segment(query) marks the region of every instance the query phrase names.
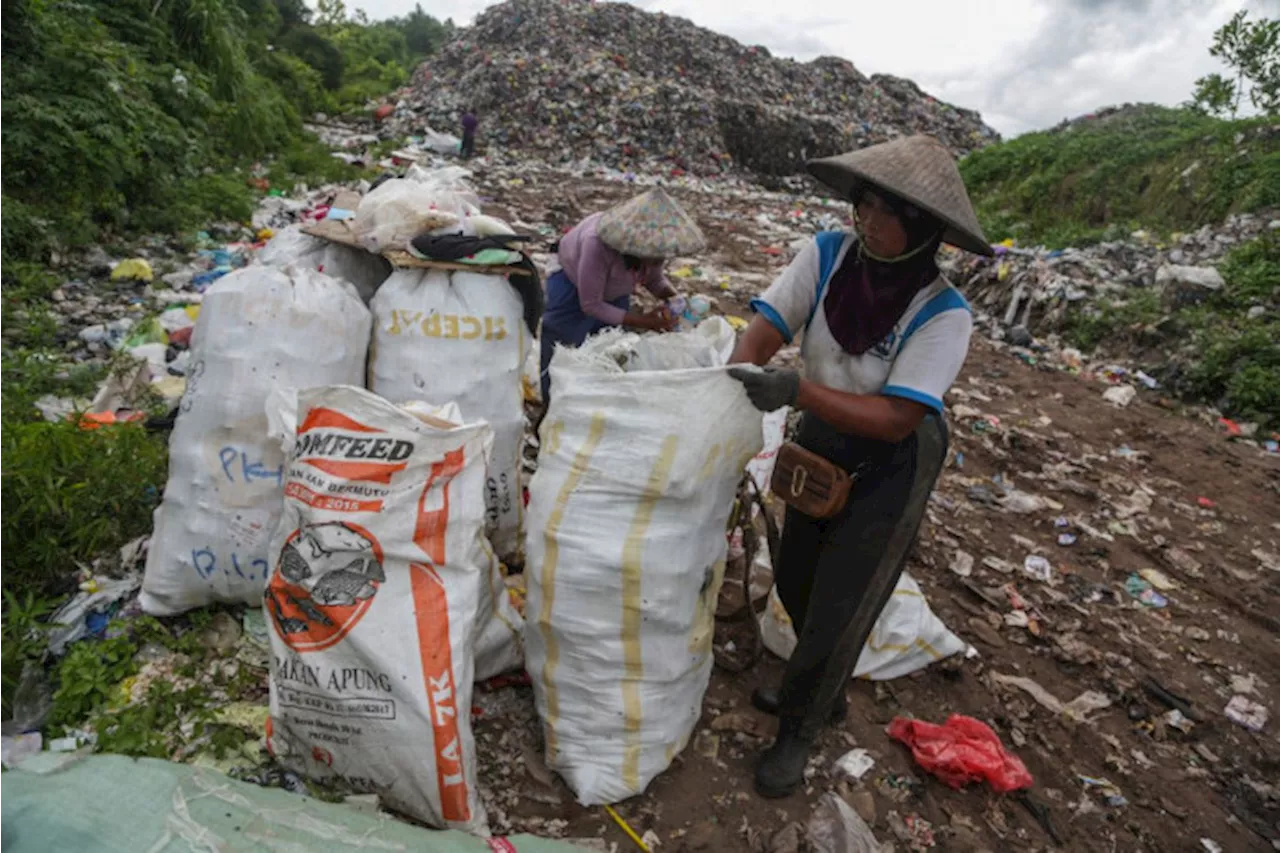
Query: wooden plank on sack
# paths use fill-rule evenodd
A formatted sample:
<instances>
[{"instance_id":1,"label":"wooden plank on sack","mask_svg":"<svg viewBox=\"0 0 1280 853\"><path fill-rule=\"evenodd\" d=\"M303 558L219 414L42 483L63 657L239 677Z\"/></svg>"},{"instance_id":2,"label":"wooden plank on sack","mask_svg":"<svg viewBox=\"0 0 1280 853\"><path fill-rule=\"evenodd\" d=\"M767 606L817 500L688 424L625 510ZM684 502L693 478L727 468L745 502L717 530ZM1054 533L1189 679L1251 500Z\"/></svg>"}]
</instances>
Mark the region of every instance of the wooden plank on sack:
<instances>
[{"instance_id":1,"label":"wooden plank on sack","mask_svg":"<svg viewBox=\"0 0 1280 853\"><path fill-rule=\"evenodd\" d=\"M364 251L364 247L359 242L350 227L350 220L323 220L315 224L304 226L300 229L302 233L340 244L355 249Z\"/></svg>"},{"instance_id":2,"label":"wooden plank on sack","mask_svg":"<svg viewBox=\"0 0 1280 853\"><path fill-rule=\"evenodd\" d=\"M444 261L419 259L406 251L393 249L385 251L382 255L397 268L436 269L450 271L464 271L487 275L520 275L525 274L525 270L520 267L508 265L481 265Z\"/></svg>"},{"instance_id":3,"label":"wooden plank on sack","mask_svg":"<svg viewBox=\"0 0 1280 853\"><path fill-rule=\"evenodd\" d=\"M346 219L325 219L313 224L301 228L302 233L328 240L352 248L363 250L351 229L354 213L361 201L361 194L348 190L337 194L330 205L331 209L350 211L353 216Z\"/></svg>"}]
</instances>

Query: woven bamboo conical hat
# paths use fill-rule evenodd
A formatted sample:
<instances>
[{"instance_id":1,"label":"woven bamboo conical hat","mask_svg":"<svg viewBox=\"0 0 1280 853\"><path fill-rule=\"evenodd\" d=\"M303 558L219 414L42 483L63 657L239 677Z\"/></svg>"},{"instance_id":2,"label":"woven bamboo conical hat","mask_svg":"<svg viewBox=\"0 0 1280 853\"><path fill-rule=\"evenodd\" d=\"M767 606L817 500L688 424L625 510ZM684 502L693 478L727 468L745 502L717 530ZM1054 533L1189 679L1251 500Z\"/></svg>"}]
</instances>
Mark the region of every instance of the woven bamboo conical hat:
<instances>
[{"instance_id":1,"label":"woven bamboo conical hat","mask_svg":"<svg viewBox=\"0 0 1280 853\"><path fill-rule=\"evenodd\" d=\"M914 135L831 157L809 161L807 168L812 175L847 198L853 198L859 186L868 183L895 195L937 217L946 227L942 240L963 249L987 256L994 254L979 224L953 156L939 141L928 135Z\"/></svg>"},{"instance_id":2,"label":"woven bamboo conical hat","mask_svg":"<svg viewBox=\"0 0 1280 853\"><path fill-rule=\"evenodd\" d=\"M654 188L603 213L597 225L597 234L605 244L624 254L647 259L669 258L697 253L706 246L705 238L696 224L680 205L661 188Z\"/></svg>"}]
</instances>

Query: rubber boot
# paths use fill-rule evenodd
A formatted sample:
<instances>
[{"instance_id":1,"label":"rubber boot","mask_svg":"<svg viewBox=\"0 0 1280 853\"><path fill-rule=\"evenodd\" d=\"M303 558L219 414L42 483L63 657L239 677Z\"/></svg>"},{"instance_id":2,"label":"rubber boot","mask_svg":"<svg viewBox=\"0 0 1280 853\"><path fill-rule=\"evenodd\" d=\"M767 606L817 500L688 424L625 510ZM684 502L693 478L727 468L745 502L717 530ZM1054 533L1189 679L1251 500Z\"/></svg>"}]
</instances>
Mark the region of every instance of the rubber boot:
<instances>
[{"instance_id":1,"label":"rubber boot","mask_svg":"<svg viewBox=\"0 0 1280 853\"><path fill-rule=\"evenodd\" d=\"M754 788L759 795L766 798L782 798L791 795L804 782L804 772L814 740L803 733L803 718L784 717L780 719L778 733L774 743L762 755L757 764L754 777Z\"/></svg>"},{"instance_id":2,"label":"rubber boot","mask_svg":"<svg viewBox=\"0 0 1280 853\"><path fill-rule=\"evenodd\" d=\"M754 690L751 697L752 704L757 709L765 713L777 716L779 709L779 694L776 688L759 687ZM828 720L828 724L839 724L846 720L848 712L848 705L846 692L842 689L836 694Z\"/></svg>"}]
</instances>

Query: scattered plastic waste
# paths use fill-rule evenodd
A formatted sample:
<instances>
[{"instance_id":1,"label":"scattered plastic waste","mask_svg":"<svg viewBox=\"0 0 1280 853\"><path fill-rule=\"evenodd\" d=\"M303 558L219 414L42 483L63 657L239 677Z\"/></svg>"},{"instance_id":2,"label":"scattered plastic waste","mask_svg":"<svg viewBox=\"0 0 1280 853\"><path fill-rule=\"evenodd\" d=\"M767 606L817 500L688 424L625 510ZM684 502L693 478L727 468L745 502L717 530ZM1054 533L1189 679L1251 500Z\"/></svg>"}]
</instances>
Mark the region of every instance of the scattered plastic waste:
<instances>
[{"instance_id":1,"label":"scattered plastic waste","mask_svg":"<svg viewBox=\"0 0 1280 853\"><path fill-rule=\"evenodd\" d=\"M1136 389L1131 385L1115 385L1103 393L1103 399L1121 408L1126 407L1135 399L1137 393Z\"/></svg>"},{"instance_id":2,"label":"scattered plastic waste","mask_svg":"<svg viewBox=\"0 0 1280 853\"><path fill-rule=\"evenodd\" d=\"M1037 555L1029 555L1024 559L1023 569L1025 574L1039 581L1046 583L1051 582L1054 576L1052 565L1045 557Z\"/></svg>"},{"instance_id":3,"label":"scattered plastic waste","mask_svg":"<svg viewBox=\"0 0 1280 853\"><path fill-rule=\"evenodd\" d=\"M1228 719L1251 731L1257 732L1262 730L1269 717L1269 709L1261 704L1242 695L1234 695L1225 707L1224 712Z\"/></svg>"},{"instance_id":4,"label":"scattered plastic waste","mask_svg":"<svg viewBox=\"0 0 1280 853\"><path fill-rule=\"evenodd\" d=\"M151 265L147 260L140 258L134 258L119 262L112 270L110 277L112 282L129 281L137 281L148 283L153 281L154 275Z\"/></svg>"},{"instance_id":5,"label":"scattered plastic waste","mask_svg":"<svg viewBox=\"0 0 1280 853\"><path fill-rule=\"evenodd\" d=\"M1141 578L1149 583L1153 588L1162 592L1170 591L1177 588L1177 584L1161 571L1153 568L1147 568L1139 571L1138 573Z\"/></svg>"},{"instance_id":6,"label":"scattered plastic waste","mask_svg":"<svg viewBox=\"0 0 1280 853\"><path fill-rule=\"evenodd\" d=\"M834 767L842 775L853 780L860 780L874 767L875 761L866 749L856 748L846 753L835 762Z\"/></svg>"},{"instance_id":7,"label":"scattered plastic waste","mask_svg":"<svg viewBox=\"0 0 1280 853\"><path fill-rule=\"evenodd\" d=\"M121 579L95 578L89 588L81 592L61 607L49 621L54 627L49 631L48 642L50 652L56 656L62 655L70 644L89 636L104 637L110 619L119 610L121 603L135 593L141 585L142 578L135 573Z\"/></svg>"},{"instance_id":8,"label":"scattered plastic waste","mask_svg":"<svg viewBox=\"0 0 1280 853\"><path fill-rule=\"evenodd\" d=\"M844 799L832 792L826 792L819 800L807 824L807 839L813 853L879 853L881 845L868 825Z\"/></svg>"},{"instance_id":9,"label":"scattered plastic waste","mask_svg":"<svg viewBox=\"0 0 1280 853\"><path fill-rule=\"evenodd\" d=\"M1134 598L1146 606L1158 609L1168 606L1168 599L1156 590L1151 583L1140 575L1136 573L1129 576L1125 584L1126 591Z\"/></svg>"},{"instance_id":10,"label":"scattered plastic waste","mask_svg":"<svg viewBox=\"0 0 1280 853\"><path fill-rule=\"evenodd\" d=\"M999 683L1019 688L1031 695L1039 704L1056 714L1062 715L1080 721L1086 721L1091 712L1108 708L1112 703L1108 697L1096 691L1085 691L1068 703L1064 703L1037 682L1027 677L1004 675L998 672L992 674L992 678Z\"/></svg>"},{"instance_id":11,"label":"scattered plastic waste","mask_svg":"<svg viewBox=\"0 0 1280 853\"><path fill-rule=\"evenodd\" d=\"M1081 775L1077 777L1087 790L1096 792L1104 803L1113 808L1120 808L1126 806L1130 803L1117 786L1105 778L1097 778Z\"/></svg>"},{"instance_id":12,"label":"scattered plastic waste","mask_svg":"<svg viewBox=\"0 0 1280 853\"><path fill-rule=\"evenodd\" d=\"M942 726L897 716L889 725L886 731L890 737L909 746L917 763L951 787L958 788L972 781L985 781L999 793L1030 787L1034 781L1020 759L1005 750L998 737L986 724L967 716L952 714Z\"/></svg>"},{"instance_id":13,"label":"scattered plastic waste","mask_svg":"<svg viewBox=\"0 0 1280 853\"><path fill-rule=\"evenodd\" d=\"M1182 732L1185 734L1190 734L1194 728L1195 723L1191 720L1179 709L1173 709L1165 713L1162 718L1166 726Z\"/></svg>"}]
</instances>

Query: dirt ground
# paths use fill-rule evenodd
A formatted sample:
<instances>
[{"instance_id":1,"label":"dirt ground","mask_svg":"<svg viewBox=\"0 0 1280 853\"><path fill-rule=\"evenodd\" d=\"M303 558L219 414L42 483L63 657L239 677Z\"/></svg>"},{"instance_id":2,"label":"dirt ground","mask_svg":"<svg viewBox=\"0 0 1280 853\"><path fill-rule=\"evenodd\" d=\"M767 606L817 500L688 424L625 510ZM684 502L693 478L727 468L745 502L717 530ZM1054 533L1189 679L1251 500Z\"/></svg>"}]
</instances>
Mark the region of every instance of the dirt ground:
<instances>
[{"instance_id":1,"label":"dirt ground","mask_svg":"<svg viewBox=\"0 0 1280 853\"><path fill-rule=\"evenodd\" d=\"M754 758L769 741L774 721L750 708L750 690L779 679L782 662L768 654L743 674L715 670L694 741L643 795L616 807L636 833L652 832L664 850L791 850L818 798L829 789L839 791L898 850L1043 850L1258 851L1280 848L1280 751L1274 718L1257 734L1226 718L1224 708L1235 693L1280 708L1280 575L1263 564L1280 550L1280 458L1231 441L1212 419L1146 394L1124 410L1103 401L1101 381L1059 370L1045 352L1031 363L976 337L964 370L948 399L953 450L908 567L945 623L978 651L891 682L856 681L849 689L850 718L824 733L804 791L780 802L763 800L750 790ZM680 286L716 297L721 311L738 315L787 260L786 247L820 218L844 213L817 200L748 192L710 193L675 189L703 226L711 244L705 257L668 266L701 264ZM583 809L540 762L541 738L528 687L479 695L481 765L510 775L487 780L495 826L598 839L601 849L636 849L601 808ZM884 726L898 714L941 723L954 712L988 722L1036 778L1028 796L998 795L979 785L955 791L917 768L908 750L887 737ZM494 212L554 232L637 191L624 184L536 173L480 175ZM1087 690L1103 693L1111 704L1081 720L1050 710L1020 688L997 681L996 675L1031 678L1064 704ZM1147 607L1125 591L1126 579L1144 569L1157 569L1167 606ZM860 782L842 782L831 764L854 745L869 750L876 765ZM1033 511L1021 514L993 500L1009 487L1040 497ZM1046 556L1054 569L1048 584L1021 570L1027 554ZM975 558L969 578L950 569L957 549ZM1081 777L1110 781L1109 790L1088 789ZM1058 544L1064 531L1077 537L1072 545Z\"/></svg>"}]
</instances>

